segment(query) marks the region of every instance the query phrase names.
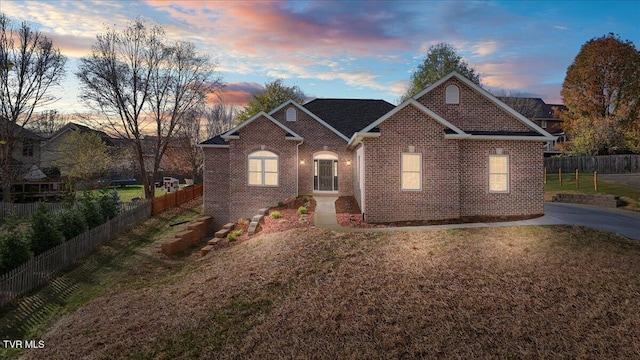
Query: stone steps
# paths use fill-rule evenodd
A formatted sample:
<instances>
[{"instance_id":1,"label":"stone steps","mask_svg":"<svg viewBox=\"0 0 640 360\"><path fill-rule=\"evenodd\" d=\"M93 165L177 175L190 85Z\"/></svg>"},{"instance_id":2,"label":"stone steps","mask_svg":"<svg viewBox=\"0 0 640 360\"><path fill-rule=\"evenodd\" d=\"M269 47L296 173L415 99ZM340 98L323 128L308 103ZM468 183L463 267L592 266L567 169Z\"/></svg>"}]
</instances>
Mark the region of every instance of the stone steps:
<instances>
[{"instance_id":1,"label":"stone steps","mask_svg":"<svg viewBox=\"0 0 640 360\"><path fill-rule=\"evenodd\" d=\"M215 232L214 238L209 240L206 245L200 251L200 255L203 256L207 255L208 253L221 243L222 240L226 238L229 233L235 228L235 223L228 223L223 226L223 228Z\"/></svg>"}]
</instances>

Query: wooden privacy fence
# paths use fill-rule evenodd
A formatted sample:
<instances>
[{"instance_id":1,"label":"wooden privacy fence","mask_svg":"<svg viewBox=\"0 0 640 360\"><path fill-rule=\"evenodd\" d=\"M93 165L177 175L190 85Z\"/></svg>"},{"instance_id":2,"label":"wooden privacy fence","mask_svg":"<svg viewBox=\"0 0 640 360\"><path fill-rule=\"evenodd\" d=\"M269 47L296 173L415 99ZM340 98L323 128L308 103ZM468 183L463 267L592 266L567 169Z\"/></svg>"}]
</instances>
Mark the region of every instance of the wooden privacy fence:
<instances>
[{"instance_id":1,"label":"wooden privacy fence","mask_svg":"<svg viewBox=\"0 0 640 360\"><path fill-rule=\"evenodd\" d=\"M33 258L24 264L0 277L0 306L4 306L12 300L48 282L56 273L92 252L96 247L114 238L129 227L149 217L151 212L151 201L139 201L136 207L93 229L88 231Z\"/></svg>"},{"instance_id":2,"label":"wooden privacy fence","mask_svg":"<svg viewBox=\"0 0 640 360\"><path fill-rule=\"evenodd\" d=\"M164 211L169 208L176 207L200 196L202 196L203 192L203 184L198 184L196 185L187 187L175 192L169 193L163 196L157 197L152 200L153 204L152 209L152 214L154 215Z\"/></svg>"},{"instance_id":3,"label":"wooden privacy fence","mask_svg":"<svg viewBox=\"0 0 640 360\"><path fill-rule=\"evenodd\" d=\"M599 173L631 173L640 172L640 155L604 155L600 156L583 156L561 157L552 157L543 159L548 173L557 173L559 168L564 172L572 172L577 170L582 173L597 171Z\"/></svg>"}]
</instances>

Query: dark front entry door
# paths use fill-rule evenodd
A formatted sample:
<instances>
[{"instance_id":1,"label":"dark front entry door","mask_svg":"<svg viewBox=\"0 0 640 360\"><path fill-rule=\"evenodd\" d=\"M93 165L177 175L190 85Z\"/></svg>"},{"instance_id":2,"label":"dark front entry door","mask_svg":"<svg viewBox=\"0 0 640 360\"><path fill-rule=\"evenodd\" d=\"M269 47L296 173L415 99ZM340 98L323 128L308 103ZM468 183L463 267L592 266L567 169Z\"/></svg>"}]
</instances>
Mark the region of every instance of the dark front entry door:
<instances>
[{"instance_id":1,"label":"dark front entry door","mask_svg":"<svg viewBox=\"0 0 640 360\"><path fill-rule=\"evenodd\" d=\"M333 171L333 160L319 160L318 164L319 170L318 168L319 180L319 189L317 190L324 191L332 191L333 189L334 176Z\"/></svg>"}]
</instances>

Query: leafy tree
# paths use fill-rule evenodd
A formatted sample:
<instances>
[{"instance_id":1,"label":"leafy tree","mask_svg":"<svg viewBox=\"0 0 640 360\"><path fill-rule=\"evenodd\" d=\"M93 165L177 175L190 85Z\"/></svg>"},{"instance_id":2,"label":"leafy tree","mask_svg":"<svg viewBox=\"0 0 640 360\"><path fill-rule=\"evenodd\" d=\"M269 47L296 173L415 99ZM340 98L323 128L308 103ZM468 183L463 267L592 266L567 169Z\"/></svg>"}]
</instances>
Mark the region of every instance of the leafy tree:
<instances>
[{"instance_id":1,"label":"leafy tree","mask_svg":"<svg viewBox=\"0 0 640 360\"><path fill-rule=\"evenodd\" d=\"M558 115L564 120L566 130L572 140L571 151L576 154L593 155L629 151L640 152L640 54L632 42L621 40L618 36L611 34L587 41L581 48L573 63L568 67L561 93L568 110Z\"/></svg>"},{"instance_id":2,"label":"leafy tree","mask_svg":"<svg viewBox=\"0 0 640 360\"><path fill-rule=\"evenodd\" d=\"M163 28L156 26L148 26L138 18L122 31L111 29L97 36L91 55L81 58L77 75L82 83L82 101L104 116L110 128L132 143L140 177L143 182L146 198L153 198L155 190L154 182L165 152L180 125L193 110L202 106L207 96L221 86L221 80L213 77L215 66L208 57L197 53L193 43L183 41L167 42ZM145 135L154 135L153 145L148 148L143 141Z\"/></svg>"},{"instance_id":3,"label":"leafy tree","mask_svg":"<svg viewBox=\"0 0 640 360\"><path fill-rule=\"evenodd\" d=\"M403 101L413 96L453 71L456 71L478 85L480 85L480 76L457 53L456 49L452 46L446 43L440 43L429 48L427 54L422 63L413 72L411 76L411 84L402 98Z\"/></svg>"},{"instance_id":4,"label":"leafy tree","mask_svg":"<svg viewBox=\"0 0 640 360\"><path fill-rule=\"evenodd\" d=\"M28 124L31 119L35 109L51 103L57 99L51 92L55 86L59 84L64 76L66 59L47 37L34 30L24 21L19 28L14 28L10 19L3 14L0 14L0 172L2 179L2 194L5 202L11 202L11 184L16 170L13 166L12 154L22 136L23 127Z\"/></svg>"},{"instance_id":5,"label":"leafy tree","mask_svg":"<svg viewBox=\"0 0 640 360\"><path fill-rule=\"evenodd\" d=\"M111 160L106 145L98 133L92 133L76 130L66 137L56 150L60 156L54 162L56 166L60 168L61 173L68 178L70 185L79 179L86 180L94 179L111 166Z\"/></svg>"},{"instance_id":6,"label":"leafy tree","mask_svg":"<svg viewBox=\"0 0 640 360\"><path fill-rule=\"evenodd\" d=\"M64 236L58 229L55 218L41 202L36 212L31 218L31 229L30 233L31 241L31 248L34 254L37 255L64 242Z\"/></svg>"},{"instance_id":7,"label":"leafy tree","mask_svg":"<svg viewBox=\"0 0 640 360\"><path fill-rule=\"evenodd\" d=\"M301 103L305 100L306 96L305 95L298 86L285 86L282 79L277 79L270 83L265 84L264 90L252 94L251 98L247 107L236 116L236 123L238 124L242 123L261 111L268 112L272 110L286 101L291 100Z\"/></svg>"}]
</instances>

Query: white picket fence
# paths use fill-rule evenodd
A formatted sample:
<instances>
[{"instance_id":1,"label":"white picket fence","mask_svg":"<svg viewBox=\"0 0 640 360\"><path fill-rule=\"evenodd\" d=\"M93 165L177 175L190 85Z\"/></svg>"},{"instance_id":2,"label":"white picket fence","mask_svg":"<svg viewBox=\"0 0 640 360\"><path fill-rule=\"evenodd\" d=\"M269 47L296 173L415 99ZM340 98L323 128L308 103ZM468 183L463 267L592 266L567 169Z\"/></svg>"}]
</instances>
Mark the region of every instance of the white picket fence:
<instances>
[{"instance_id":1,"label":"white picket fence","mask_svg":"<svg viewBox=\"0 0 640 360\"><path fill-rule=\"evenodd\" d=\"M109 221L43 253L38 255L22 265L1 276L0 277L0 307L5 305L14 299L47 283L59 271L87 255L100 245L114 238L129 227L151 216L151 201L140 201L135 203L127 203L128 210L120 215Z\"/></svg>"}]
</instances>

